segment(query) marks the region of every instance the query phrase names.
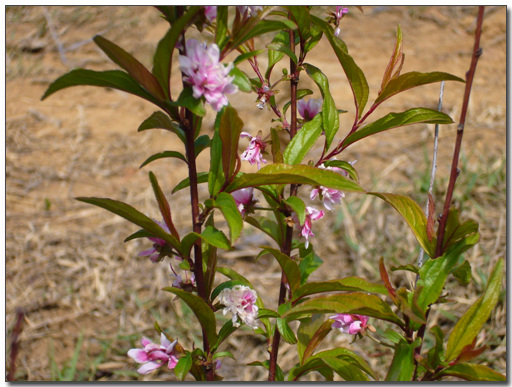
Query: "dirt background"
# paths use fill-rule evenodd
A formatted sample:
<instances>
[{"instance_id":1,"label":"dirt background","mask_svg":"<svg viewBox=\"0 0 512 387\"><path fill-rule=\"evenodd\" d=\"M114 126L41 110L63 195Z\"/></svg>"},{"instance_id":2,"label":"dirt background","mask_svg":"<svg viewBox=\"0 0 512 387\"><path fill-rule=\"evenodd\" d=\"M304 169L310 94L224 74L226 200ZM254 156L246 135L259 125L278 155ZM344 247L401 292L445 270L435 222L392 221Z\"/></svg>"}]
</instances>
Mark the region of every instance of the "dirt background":
<instances>
[{"instance_id":1,"label":"dirt background","mask_svg":"<svg viewBox=\"0 0 512 387\"><path fill-rule=\"evenodd\" d=\"M39 381L69 377L74 380L174 380L174 374L162 371L143 377L135 373L137 366L126 355L127 350L138 345L141 334L157 339L153 326L156 321L188 348L201 342L189 310L158 289L171 284L169 265L158 266L136 256L150 245L142 239L123 244L124 238L138 229L119 217L72 199L78 196L108 197L126 202L152 217L159 217L147 176L152 169L167 193L187 174L180 160L166 159L139 170L139 166L149 155L166 150L181 150L173 135L159 131L136 132L137 126L156 109L148 103L117 91L88 87L66 89L41 103L40 98L51 82L74 67L109 70L116 67L90 40L97 33L119 44L149 67L156 43L166 32L167 24L152 7L11 7L6 8L6 310L7 358L17 309L25 312L15 379ZM482 291L493 264L506 252L506 7L487 6L481 43L484 53L479 62L472 91L455 202L466 216L480 221L481 243L465 255L472 265L474 284L464 287L449 283L450 297L459 303L445 304L434 310L429 321L448 331ZM463 77L470 64L477 7L365 7L362 14L353 7L342 22L342 36L355 60L367 76L371 92L370 101L375 97L394 44L397 24L403 28L405 59L404 71L445 71ZM349 194L340 208L315 225L314 245L326 263L312 276L317 280L359 275L378 281L378 258L384 256L388 266L416 262L418 252L412 234L394 211L375 198ZM346 161L356 160L362 186L368 190L409 194L424 206L430 166L433 126L415 125L376 136L354 145L342 156ZM257 246L268 241L248 227L235 251L220 254L220 265L231 265L251 279L269 305L275 304L278 290L274 285L280 276L277 264L265 256L254 262ZM227 380L264 380L265 375L259 368L243 366L248 362L265 359L265 343L242 328L226 346L238 360L225 359L220 373ZM327 42L323 40L307 59L327 74L337 106L350 112L341 116L340 137L353 120L352 97L344 75ZM476 360L506 373L506 311L504 290L497 307L477 341L488 345L488 350ZM418 106L438 108L439 83L408 92L383 104L369 121L388 113ZM439 209L442 205L456 129L456 124L441 127L438 176L434 195ZM254 133L267 128L273 113L256 109L255 96L239 94L230 100L244 120L245 130ZM329 345L350 345L366 357L382 377L386 370L379 361L390 353L370 351L366 341L349 344L349 338L331 332ZM445 86L443 110L458 121L464 85L452 82ZM168 196L178 228L187 227L190 211L186 191ZM296 362L292 349L283 344L280 363L286 370ZM395 285L409 284L414 278L393 274ZM204 130L210 134L213 115L209 108ZM299 85L317 91L306 75ZM207 153L199 160L200 170L206 170ZM286 101L285 89L277 98L280 105Z\"/></svg>"}]
</instances>

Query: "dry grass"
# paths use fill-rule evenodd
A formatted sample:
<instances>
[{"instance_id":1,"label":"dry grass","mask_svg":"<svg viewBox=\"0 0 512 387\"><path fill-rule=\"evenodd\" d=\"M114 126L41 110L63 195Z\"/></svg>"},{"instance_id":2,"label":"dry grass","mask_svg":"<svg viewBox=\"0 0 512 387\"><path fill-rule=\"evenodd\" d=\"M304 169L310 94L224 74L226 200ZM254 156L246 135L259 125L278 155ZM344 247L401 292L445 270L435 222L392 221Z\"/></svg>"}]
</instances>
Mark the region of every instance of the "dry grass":
<instances>
[{"instance_id":1,"label":"dry grass","mask_svg":"<svg viewBox=\"0 0 512 387\"><path fill-rule=\"evenodd\" d=\"M126 350L137 345L141 334L156 338L153 326L155 320L185 346L202 345L191 311L159 290L170 283L170 270L166 264L155 265L136 255L149 245L140 239L123 245L122 240L137 228L104 211L73 200L77 196L101 196L125 201L153 217L159 216L145 171L137 168L148 155L164 150L179 149L171 136L164 132L136 133L137 125L154 111L151 106L119 92L90 88L68 89L42 103L38 100L51 80L69 70L57 52L41 7L11 7L7 8L6 204L6 334L12 331L17 307L26 312L17 365L17 380L50 381L52 362L63 370L71 359L80 333L84 336L74 380L169 380L175 376L165 371L142 377L135 373L136 365L126 357ZM485 50L476 74L464 144L464 152L455 200L464 215L480 222L481 242L465 255L472 265L474 282L465 288L448 283L449 296L458 302L435 308L429 322L441 326L446 333L481 293L494 262L506 254L506 233L505 64L505 7L487 7L482 44ZM393 45L395 26L400 23L404 31L406 58L405 71L446 71L462 76L469 66L475 7L368 7L362 15L356 11L344 20L343 36L356 60L368 76L374 94ZM388 266L415 262L418 252L412 234L394 211L375 197L348 195L339 209L315 225L316 250L326 263L311 277L318 280L360 275L378 281L378 261L383 255ZM129 50L149 66L156 41L166 32L154 9L142 7L48 7L48 12L65 49L67 64L102 70L114 67L88 39L99 32ZM358 161L356 165L366 190L401 193L413 196L423 207L425 201L433 128L417 126L380 135L357 144L343 158ZM221 253L219 265L230 265L248 277L270 306L277 302L278 265L267 256L254 263L254 252L265 240L249 228L244 233L235 253ZM220 373L228 380L264 380L266 374L256 367L244 367L245 363L266 358L266 344L246 329L239 330L225 346L238 360L225 359ZM506 372L506 290L478 340L490 347L478 360L501 372ZM351 108L351 95L327 45L311 61L324 69L331 80L338 108ZM455 124L442 129L435 197L440 209L454 140ZM436 107L438 86L430 86L389 103L382 110L403 110L417 105ZM255 133L272 114L256 110L253 96L239 96L234 103L245 121L247 130ZM187 174L178 160L158 161L150 166L167 192ZM326 341L329 346L351 345L355 350L369 354L368 361L383 375L382 355L362 340L350 345L347 336L331 333ZM169 197L178 227L188 227L189 201L184 191ZM457 120L462 96L462 85L447 84L444 110ZM293 348L283 343L280 363L285 370L296 362ZM396 285L408 285L413 277L392 276ZM342 115L342 129L352 121L350 114ZM211 126L211 114L204 121ZM205 156L200 161L205 170Z\"/></svg>"}]
</instances>

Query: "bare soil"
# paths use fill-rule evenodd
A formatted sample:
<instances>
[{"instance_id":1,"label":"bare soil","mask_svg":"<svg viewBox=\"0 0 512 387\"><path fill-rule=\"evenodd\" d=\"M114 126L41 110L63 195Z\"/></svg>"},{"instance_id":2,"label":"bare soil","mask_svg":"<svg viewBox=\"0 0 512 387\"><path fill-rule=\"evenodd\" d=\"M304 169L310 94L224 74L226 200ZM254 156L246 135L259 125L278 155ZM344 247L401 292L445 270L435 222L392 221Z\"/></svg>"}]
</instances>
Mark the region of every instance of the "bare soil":
<instances>
[{"instance_id":1,"label":"bare soil","mask_svg":"<svg viewBox=\"0 0 512 387\"><path fill-rule=\"evenodd\" d=\"M116 68L90 39L98 33L117 43L151 68L152 53L168 26L153 7L14 7L6 8L6 328L9 341L18 308L25 312L17 361L17 380L52 381L52 363L63 370L72 358L79 335L84 335L74 380L174 380L174 374L164 371L141 377L134 372L137 367L126 355L127 350L138 345L141 334L156 339L155 320L188 348L201 345L200 332L189 330L194 318L188 310L159 289L172 283L168 264L155 265L136 255L150 245L141 239L124 244L123 239L138 228L105 211L74 200L78 196L108 197L126 202L153 217L159 217L147 174L152 169L167 193L188 174L180 160L164 159L139 170L139 166L149 155L166 150L181 150L178 141L165 131L136 132L138 125L156 109L148 103L117 91L89 87L69 88L41 102L40 98L52 80L76 67L100 70ZM430 321L448 331L481 293L491 269L498 258L506 255L506 7L490 6L486 8L481 45L483 49L474 81L465 133L461 171L455 201L465 215L480 222L481 242L466 254L472 266L474 283L466 287L450 284L450 297L458 302L444 305L433 311ZM394 45L397 24L403 28L405 59L404 71L444 71L463 77L470 64L477 7L365 6L363 14L353 7L342 22L342 36L355 60L367 76L371 92L370 101L375 97ZM376 198L349 194L340 208L315 225L314 247L326 263L312 277L318 279L361 275L378 282L378 261L383 255L388 266L415 263L418 251L412 234L396 213ZM362 186L368 190L401 193L413 196L423 207L426 199L420 188L428 183L434 127L415 125L369 138L351 147L344 155L346 161L356 160ZM248 227L235 251L220 253L220 265L233 267L250 278L270 306L277 302L278 265L266 256L254 262L257 246L270 242ZM261 369L243 364L266 358L266 344L243 329L226 346L238 360L225 359L220 373L227 380L265 380ZM327 41L322 41L307 60L325 71L338 108L350 111L341 116L340 137L353 121L353 100L346 79ZM506 312L504 295L478 340L489 347L477 360L506 373ZM438 108L439 84L412 90L383 104L372 118L418 106ZM455 124L441 127L435 198L438 210L442 205L456 132ZM239 94L230 100L245 121L245 130L254 133L267 128L273 116L271 111L258 111L254 95ZM445 88L442 110L459 120L464 84L449 82ZM188 227L190 214L188 194L184 191L168 196L178 228ZM362 340L349 345L349 338L332 332L330 345L347 345L368 354L368 344ZM284 343L281 364L285 369L296 362L293 351ZM373 352L367 358L382 377L381 353ZM409 285L413 279L396 273L392 276L397 285ZM206 133L210 133L214 115L210 110L205 120ZM319 92L305 74L300 85ZM199 161L200 170L207 170L207 151ZM287 100L285 89L277 98L280 104ZM58 52L59 43L64 49L64 57Z\"/></svg>"}]
</instances>

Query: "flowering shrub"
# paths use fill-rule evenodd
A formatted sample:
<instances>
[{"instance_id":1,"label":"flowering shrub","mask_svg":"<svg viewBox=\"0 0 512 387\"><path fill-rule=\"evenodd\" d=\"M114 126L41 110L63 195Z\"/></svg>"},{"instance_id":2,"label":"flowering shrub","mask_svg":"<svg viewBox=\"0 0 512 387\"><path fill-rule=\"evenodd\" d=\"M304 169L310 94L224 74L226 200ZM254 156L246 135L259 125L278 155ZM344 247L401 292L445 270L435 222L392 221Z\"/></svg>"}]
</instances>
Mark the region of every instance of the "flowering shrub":
<instances>
[{"instance_id":1,"label":"flowering shrub","mask_svg":"<svg viewBox=\"0 0 512 387\"><path fill-rule=\"evenodd\" d=\"M234 355L221 348L231 334L245 325L266 340L269 359L255 364L267 368L269 381L296 380L313 371L332 381L335 373L345 380L367 381L379 379L364 357L347 347L316 351L331 330L354 336L354 340L373 340L392 350L385 381L440 380L450 376L471 380L504 380L504 376L484 365L469 362L484 350L475 347L477 336L498 300L504 263L499 260L480 299L466 311L447 336L429 322L430 310L447 301L443 291L448 277L468 277L471 268L461 254L479 242L478 224L470 219L463 220L451 204L469 94L479 52L478 45L484 11L480 7L472 63L466 79L466 88L453 163L443 211L437 223L431 210L426 213L410 197L384 192L367 192L361 185L354 163L343 160L343 152L353 144L378 133L413 124L449 124L454 121L442 111L420 107L378 116L379 106L393 96L428 83L465 80L444 72L401 72L404 60L401 28L397 29L396 43L375 101L369 102L370 92L365 73L359 68L342 38L342 19L350 10L340 6L328 11L304 6L271 7L255 6L157 6L170 29L156 46L152 72L114 43L98 35L93 40L122 70L100 72L82 69L73 70L50 85L43 98L69 86L86 85L110 87L136 95L160 108L141 124L139 130L162 128L174 133L186 151L149 156L143 166L168 156L185 161L190 174L170 192L188 189L190 194L192 231L179 233L173 222L167 188L162 190L154 173L148 174L163 221L155 221L126 203L110 199L81 197L77 200L107 209L141 228L126 239L147 238L153 246L139 254L157 263L169 257L174 280L165 290L188 305L201 325L203 345L200 349L189 343L180 344L155 324L161 336L160 346L143 337L142 348L128 350L128 356L142 365L137 371L144 375L166 365L182 381L190 374L195 380L219 380L220 358ZM336 278L317 282L307 280L321 262L314 249L314 224L330 214L307 204L303 196L331 211L345 199L346 193L376 196L392 206L407 223L427 258L395 269L413 271L418 280L410 286L395 287L382 257L379 264L381 283L374 283L359 277ZM261 246L261 253L274 257L281 268L281 280L276 283L278 306L260 297L254 285L230 267L217 267L217 251L233 249L246 224L269 236L274 246ZM338 109L330 91L331 85L322 70L308 62L319 40L326 39L352 90L354 121L353 126L340 128L339 115L347 111ZM272 110L275 119L255 135L243 131L244 122L230 102L236 93L255 93L258 108ZM282 340L297 347L297 364L286 371L279 367L279 347ZM177 53L182 87L178 96L171 88L173 57ZM210 107L216 115L213 135L204 134L202 119ZM196 158L205 148L210 150L210 170L197 171ZM322 98L304 99L314 91L298 87L303 76L311 78ZM285 59L289 65L281 74L274 74L274 67ZM220 216L228 224L228 234L215 226ZM201 33L201 40L189 38L188 31L196 27ZM369 324L374 320L388 327L384 334ZM208 196L200 199L198 184L207 184ZM237 66L247 61L254 72L249 75ZM289 96L281 107L274 96L279 92ZM258 172L243 172L246 164L257 166ZM265 52L268 63L264 70L258 60ZM315 157L308 153L316 145L323 151ZM239 53L232 63L225 63L227 54ZM219 329L221 312L230 317ZM427 331L435 337L435 343L425 341ZM178 274L173 266L177 261L182 272ZM430 196L429 209L435 204ZM284 136L287 144L280 148Z\"/></svg>"}]
</instances>

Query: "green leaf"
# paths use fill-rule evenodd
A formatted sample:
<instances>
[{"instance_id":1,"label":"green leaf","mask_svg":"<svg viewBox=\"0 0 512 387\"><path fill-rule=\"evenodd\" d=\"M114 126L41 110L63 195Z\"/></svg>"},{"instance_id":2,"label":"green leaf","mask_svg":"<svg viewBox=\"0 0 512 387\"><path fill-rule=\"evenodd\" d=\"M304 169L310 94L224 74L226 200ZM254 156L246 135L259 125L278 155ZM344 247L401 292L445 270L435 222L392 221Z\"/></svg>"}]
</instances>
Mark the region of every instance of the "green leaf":
<instances>
[{"instance_id":1,"label":"green leaf","mask_svg":"<svg viewBox=\"0 0 512 387\"><path fill-rule=\"evenodd\" d=\"M346 348L340 347L342 348L336 348L320 352L310 358L314 359L335 358L350 362L354 366L358 368L366 373L372 377L373 379L378 380L377 376L366 361L359 355L353 351Z\"/></svg>"},{"instance_id":2,"label":"green leaf","mask_svg":"<svg viewBox=\"0 0 512 387\"><path fill-rule=\"evenodd\" d=\"M357 182L359 182L359 177L357 172L353 166L348 162L340 160L338 160L332 159L334 160L329 160L325 162L324 161L324 166L329 167L335 167L340 168L347 172L351 179L352 179Z\"/></svg>"},{"instance_id":3,"label":"green leaf","mask_svg":"<svg viewBox=\"0 0 512 387\"><path fill-rule=\"evenodd\" d=\"M322 131L322 114L318 114L310 121L305 123L301 129L297 133L287 146L284 152L283 157L285 163L293 165L300 164L306 155L316 142Z\"/></svg>"},{"instance_id":4,"label":"green leaf","mask_svg":"<svg viewBox=\"0 0 512 387\"><path fill-rule=\"evenodd\" d=\"M356 114L358 118L360 118L368 101L369 89L365 75L355 62L353 58L349 55L345 44L342 40L335 36L332 28L328 23L321 19L312 15L311 17L313 22L320 28L329 41L346 75L351 87L354 96L356 108Z\"/></svg>"},{"instance_id":5,"label":"green leaf","mask_svg":"<svg viewBox=\"0 0 512 387\"><path fill-rule=\"evenodd\" d=\"M225 43L229 39L228 22L228 6L217 6L216 26L215 31L215 42L221 51L224 47Z\"/></svg>"},{"instance_id":6,"label":"green leaf","mask_svg":"<svg viewBox=\"0 0 512 387\"><path fill-rule=\"evenodd\" d=\"M248 216L245 218L245 222L262 231L273 239L279 245L281 245L282 237L280 228L276 222L266 217L252 216Z\"/></svg>"},{"instance_id":7,"label":"green leaf","mask_svg":"<svg viewBox=\"0 0 512 387\"><path fill-rule=\"evenodd\" d=\"M156 98L160 100L166 99L166 96L160 84L155 76L141 63L130 54L120 47L99 35L97 35L92 39L100 49L114 62L127 71L130 76Z\"/></svg>"},{"instance_id":8,"label":"green leaf","mask_svg":"<svg viewBox=\"0 0 512 387\"><path fill-rule=\"evenodd\" d=\"M223 232L219 230L212 226L208 226L201 232L201 238L206 242L211 245L223 249L228 250L232 249L229 241Z\"/></svg>"},{"instance_id":9,"label":"green leaf","mask_svg":"<svg viewBox=\"0 0 512 387\"><path fill-rule=\"evenodd\" d=\"M222 351L214 354L212 358L214 360L221 358L228 357L232 359L235 359L234 355L229 351Z\"/></svg>"},{"instance_id":10,"label":"green leaf","mask_svg":"<svg viewBox=\"0 0 512 387\"><path fill-rule=\"evenodd\" d=\"M177 158L187 163L187 161L184 155L183 156L180 152L172 151L163 151L165 152L158 153L153 155L148 158L141 164L139 168L141 168L154 161L159 159L166 158Z\"/></svg>"},{"instance_id":11,"label":"green leaf","mask_svg":"<svg viewBox=\"0 0 512 387\"><path fill-rule=\"evenodd\" d=\"M402 31L400 25L398 25L397 30L397 36L394 50L392 54L389 62L386 68L381 86L380 94L392 78L396 78L399 74L402 68L404 61L403 47L402 40Z\"/></svg>"},{"instance_id":12,"label":"green leaf","mask_svg":"<svg viewBox=\"0 0 512 387\"><path fill-rule=\"evenodd\" d=\"M310 275L315 271L322 265L324 261L317 255L313 251L308 254L301 260L299 264L299 268L301 275L301 287L305 284Z\"/></svg>"},{"instance_id":13,"label":"green leaf","mask_svg":"<svg viewBox=\"0 0 512 387\"><path fill-rule=\"evenodd\" d=\"M160 111L158 111L153 113L150 117L143 121L141 125L139 126L138 131L139 132L150 129L163 129L168 130L176 134L180 139L184 143L186 143L186 137L184 132L177 124L172 122L168 115Z\"/></svg>"},{"instance_id":14,"label":"green leaf","mask_svg":"<svg viewBox=\"0 0 512 387\"><path fill-rule=\"evenodd\" d=\"M269 50L277 51L283 53L289 57L296 65L298 60L296 56L291 50L288 45L282 44L283 43L274 42L276 43L271 43L266 46Z\"/></svg>"},{"instance_id":15,"label":"green leaf","mask_svg":"<svg viewBox=\"0 0 512 387\"><path fill-rule=\"evenodd\" d=\"M190 182L189 177L187 177L175 186L173 190L172 189L172 194L173 194L181 190L190 186ZM205 172L198 172L197 176L197 180L198 184L204 183L208 183L209 173Z\"/></svg>"},{"instance_id":16,"label":"green leaf","mask_svg":"<svg viewBox=\"0 0 512 387\"><path fill-rule=\"evenodd\" d=\"M244 285L246 284L242 281L236 280L232 280L221 283L217 286L213 291L210 297L210 301L215 302L214 301L220 293L223 290L227 288L232 288L236 285Z\"/></svg>"},{"instance_id":17,"label":"green leaf","mask_svg":"<svg viewBox=\"0 0 512 387\"><path fill-rule=\"evenodd\" d=\"M322 119L323 117L322 125L325 132L326 140L326 144L325 149L328 150L339 128L339 115L333 98L330 92L328 79L318 68L309 64L305 63L304 67L307 73L320 89L323 100L322 111Z\"/></svg>"},{"instance_id":18,"label":"green leaf","mask_svg":"<svg viewBox=\"0 0 512 387\"><path fill-rule=\"evenodd\" d=\"M471 219L461 222L460 217L460 210L456 209L455 207L451 207L449 211L443 242L443 252L450 246L469 235L479 232L478 231L479 226L478 223Z\"/></svg>"},{"instance_id":19,"label":"green leaf","mask_svg":"<svg viewBox=\"0 0 512 387\"><path fill-rule=\"evenodd\" d=\"M174 294L184 301L190 308L200 323L203 330L209 341L210 345L214 345L218 339L216 332L216 321L214 312L212 310L204 300L196 295L174 287L165 287L163 290Z\"/></svg>"},{"instance_id":20,"label":"green leaf","mask_svg":"<svg viewBox=\"0 0 512 387\"><path fill-rule=\"evenodd\" d=\"M172 219L170 206L158 183L156 176L150 170L149 175L150 182L154 191L155 197L159 206L159 209L161 213L165 223L173 236L179 241L179 235L173 223Z\"/></svg>"},{"instance_id":21,"label":"green leaf","mask_svg":"<svg viewBox=\"0 0 512 387\"><path fill-rule=\"evenodd\" d=\"M233 62L233 63L235 66L247 59L258 55L267 51L265 49L261 49L259 50L258 50L246 52L237 56Z\"/></svg>"},{"instance_id":22,"label":"green leaf","mask_svg":"<svg viewBox=\"0 0 512 387\"><path fill-rule=\"evenodd\" d=\"M322 341L332 329L332 321L328 320L324 321L324 316L320 314L313 314L310 319L302 319L297 332L297 336L299 341L298 348L300 363L303 364L312 356L315 350Z\"/></svg>"},{"instance_id":23,"label":"green leaf","mask_svg":"<svg viewBox=\"0 0 512 387\"><path fill-rule=\"evenodd\" d=\"M413 232L418 242L425 251L430 257L433 257L435 252L435 238L431 243L428 239L426 231L427 223L427 219L420 206L413 200L407 196L388 193L369 192L368 194L376 196L387 202L389 204L393 206L406 221Z\"/></svg>"},{"instance_id":24,"label":"green leaf","mask_svg":"<svg viewBox=\"0 0 512 387\"><path fill-rule=\"evenodd\" d=\"M207 148L211 145L211 140L209 136L207 135L202 135L195 140L194 144L195 156L197 157L200 153L203 150Z\"/></svg>"},{"instance_id":25,"label":"green leaf","mask_svg":"<svg viewBox=\"0 0 512 387\"><path fill-rule=\"evenodd\" d=\"M465 239L450 247L443 256L435 259L428 259L419 270L420 277L417 283L417 288L423 287L424 288L417 300L418 306L425 312L429 305L437 301L443 290L446 280L449 275L458 264L460 254L477 243L479 238L478 233Z\"/></svg>"},{"instance_id":26,"label":"green leaf","mask_svg":"<svg viewBox=\"0 0 512 387\"><path fill-rule=\"evenodd\" d=\"M507 380L506 376L493 370L487 366L469 363L459 363L452 366L446 368L437 375L441 377L448 376L454 376L463 379L471 381L495 381L504 382Z\"/></svg>"},{"instance_id":27,"label":"green leaf","mask_svg":"<svg viewBox=\"0 0 512 387\"><path fill-rule=\"evenodd\" d=\"M202 117L206 114L206 110L204 106L203 98L202 97L198 99L193 96L193 92L192 87L185 87L182 91L177 101L172 103L172 105L177 106L185 107L191 111L196 115Z\"/></svg>"},{"instance_id":28,"label":"green leaf","mask_svg":"<svg viewBox=\"0 0 512 387\"><path fill-rule=\"evenodd\" d=\"M230 181L233 176L236 172L235 169L240 160L238 154L238 146L241 132L244 125L242 120L239 117L236 109L229 106L225 108L220 120L219 133L222 144L222 165L225 178Z\"/></svg>"},{"instance_id":29,"label":"green leaf","mask_svg":"<svg viewBox=\"0 0 512 387\"><path fill-rule=\"evenodd\" d=\"M299 198L295 196L291 196L283 201L285 203L291 207L292 209L297 215L300 224L303 225L305 220L305 215L306 207L302 199Z\"/></svg>"},{"instance_id":30,"label":"green leaf","mask_svg":"<svg viewBox=\"0 0 512 387\"><path fill-rule=\"evenodd\" d=\"M304 52L306 53L312 50L318 43L321 39L323 35L323 33L321 29L316 25L315 24L311 24L310 28L311 34L311 38L309 39L308 40L304 46Z\"/></svg>"},{"instance_id":31,"label":"green leaf","mask_svg":"<svg viewBox=\"0 0 512 387\"><path fill-rule=\"evenodd\" d=\"M374 122L363 127L347 137L341 144L344 148L368 136L387 130L395 128L418 123L433 124L450 124L454 122L449 116L436 110L425 108L413 108L406 111L398 113L390 113Z\"/></svg>"},{"instance_id":32,"label":"green leaf","mask_svg":"<svg viewBox=\"0 0 512 387\"><path fill-rule=\"evenodd\" d=\"M357 367L355 367L353 362L338 358L332 357L322 357L322 361L332 369L346 381L367 381L370 379Z\"/></svg>"},{"instance_id":33,"label":"green leaf","mask_svg":"<svg viewBox=\"0 0 512 387\"><path fill-rule=\"evenodd\" d=\"M293 331L286 321L287 320L285 320L281 318L277 318L277 322L276 323L278 331L280 332L282 337L287 343L292 344L292 345L297 343L297 339Z\"/></svg>"},{"instance_id":34,"label":"green leaf","mask_svg":"<svg viewBox=\"0 0 512 387\"><path fill-rule=\"evenodd\" d=\"M208 184L210 196L213 197L217 195L224 183L225 179L223 172L222 154L223 148L222 140L219 133L222 117L227 109L225 107L218 112L215 120L214 129L215 131L213 135L210 150L210 168L208 176Z\"/></svg>"},{"instance_id":35,"label":"green leaf","mask_svg":"<svg viewBox=\"0 0 512 387\"><path fill-rule=\"evenodd\" d=\"M290 257L278 250L267 246L262 246L263 252L267 252L273 255L276 259L280 265L282 269L285 274L292 293L300 286L300 271L297 263L293 261Z\"/></svg>"},{"instance_id":36,"label":"green leaf","mask_svg":"<svg viewBox=\"0 0 512 387\"><path fill-rule=\"evenodd\" d=\"M246 93L250 93L252 90L252 85L248 77L243 71L236 67L233 67L229 74L232 77L234 77L232 83L237 86L239 90Z\"/></svg>"},{"instance_id":37,"label":"green leaf","mask_svg":"<svg viewBox=\"0 0 512 387\"><path fill-rule=\"evenodd\" d=\"M301 318L313 313L342 313L359 314L368 316L391 322L400 326L404 324L400 318L393 312L388 304L383 301L378 296L357 292L352 293L344 293L322 296L308 300L296 305L281 316L289 321Z\"/></svg>"},{"instance_id":38,"label":"green leaf","mask_svg":"<svg viewBox=\"0 0 512 387\"><path fill-rule=\"evenodd\" d=\"M386 377L386 381L396 382L397 381L412 381L413 376L414 372L414 350L417 346L415 342L409 344L405 340L401 340L396 346L394 356Z\"/></svg>"},{"instance_id":39,"label":"green leaf","mask_svg":"<svg viewBox=\"0 0 512 387\"><path fill-rule=\"evenodd\" d=\"M242 231L243 225L243 220L241 215L237 207L236 203L234 199L231 195L224 192L221 192L214 201L215 207L219 208L222 212L228 224L230 231L230 240L232 245L237 239L240 235Z\"/></svg>"},{"instance_id":40,"label":"green leaf","mask_svg":"<svg viewBox=\"0 0 512 387\"><path fill-rule=\"evenodd\" d=\"M220 330L218 335L218 339L217 343L211 346L211 352L215 352L224 341L234 332L238 329L238 327L234 327L233 324L232 319L230 319L224 324Z\"/></svg>"},{"instance_id":41,"label":"green leaf","mask_svg":"<svg viewBox=\"0 0 512 387\"><path fill-rule=\"evenodd\" d=\"M309 282L297 289L292 300L295 301L299 299L313 294L337 291L361 291L379 294L383 295L387 295L386 287L380 284L374 284L367 281L366 279L358 277L348 277L343 279L339 279L321 282Z\"/></svg>"},{"instance_id":42,"label":"green leaf","mask_svg":"<svg viewBox=\"0 0 512 387\"><path fill-rule=\"evenodd\" d=\"M436 369L441 363L444 359L444 348L443 344L444 340L444 335L442 331L439 326L435 325L429 331L434 335L435 339L435 344L428 352L427 356L428 362L432 369Z\"/></svg>"},{"instance_id":43,"label":"green leaf","mask_svg":"<svg viewBox=\"0 0 512 387\"><path fill-rule=\"evenodd\" d=\"M258 24L253 28L243 29L247 32L239 37L233 42L232 47L236 47L240 45L246 41L252 38L262 34L274 31L287 30L296 28L296 24L289 20L262 20L258 22L256 17L250 16Z\"/></svg>"},{"instance_id":44,"label":"green leaf","mask_svg":"<svg viewBox=\"0 0 512 387\"><path fill-rule=\"evenodd\" d=\"M305 41L311 36L310 29L311 20L310 19L310 12L308 7L304 6L286 6L287 10L291 13L292 17L298 27L298 30L301 41Z\"/></svg>"},{"instance_id":45,"label":"green leaf","mask_svg":"<svg viewBox=\"0 0 512 387\"><path fill-rule=\"evenodd\" d=\"M95 205L122 217L135 224L157 237L162 239L168 243L178 251L181 252L181 246L179 241L173 236L167 232L151 219L126 203L106 198L82 197L77 197L76 200Z\"/></svg>"},{"instance_id":46,"label":"green leaf","mask_svg":"<svg viewBox=\"0 0 512 387\"><path fill-rule=\"evenodd\" d=\"M275 163L283 163L283 156L280 149L280 140L276 129L271 127L270 131L271 135L271 150L274 164Z\"/></svg>"},{"instance_id":47,"label":"green leaf","mask_svg":"<svg viewBox=\"0 0 512 387\"><path fill-rule=\"evenodd\" d=\"M266 360L262 362L260 361L256 361L246 364L249 366L260 366L266 368L268 371L269 367L269 360ZM276 380L277 382L282 381L284 381L284 375L282 371L280 366L277 363L276 366Z\"/></svg>"},{"instance_id":48,"label":"green leaf","mask_svg":"<svg viewBox=\"0 0 512 387\"><path fill-rule=\"evenodd\" d=\"M459 265L454 269L453 274L454 276L461 285L466 286L471 282L471 280L472 276L470 263L466 260L464 260L462 264Z\"/></svg>"},{"instance_id":49,"label":"green leaf","mask_svg":"<svg viewBox=\"0 0 512 387\"><path fill-rule=\"evenodd\" d=\"M297 381L301 377L309 373L310 372L315 371L320 372L323 376L324 374L329 375L325 372L326 368L331 373L330 378L325 378L332 381L332 370L326 365L322 359L314 358L316 359L311 359L304 364L303 365L299 365L291 369L288 375L288 381Z\"/></svg>"},{"instance_id":50,"label":"green leaf","mask_svg":"<svg viewBox=\"0 0 512 387\"><path fill-rule=\"evenodd\" d=\"M466 82L462 79L449 73L439 72L431 72L427 73L415 72L407 72L389 81L389 82L378 96L374 103L375 104L379 104L394 95L414 87L442 81L453 81Z\"/></svg>"},{"instance_id":51,"label":"green leaf","mask_svg":"<svg viewBox=\"0 0 512 387\"><path fill-rule=\"evenodd\" d=\"M489 278L484 294L476 301L458 321L452 331L448 340L446 354L446 361L449 362L456 359L465 346L469 345L477 335L489 317L499 298L500 291L504 266L504 261L501 257L497 262Z\"/></svg>"},{"instance_id":52,"label":"green leaf","mask_svg":"<svg viewBox=\"0 0 512 387\"><path fill-rule=\"evenodd\" d=\"M243 188L252 186L256 187L261 185L276 184L306 184L314 186L320 185L329 188L351 192L364 192L364 189L354 182L335 172L328 170L305 165L272 164L262 168L256 173L247 173L234 180L226 189L228 193Z\"/></svg>"},{"instance_id":53,"label":"green leaf","mask_svg":"<svg viewBox=\"0 0 512 387\"><path fill-rule=\"evenodd\" d=\"M280 314L272 310L266 309L262 309L258 310L258 317L259 319L264 318L279 318L280 316Z\"/></svg>"},{"instance_id":54,"label":"green leaf","mask_svg":"<svg viewBox=\"0 0 512 387\"><path fill-rule=\"evenodd\" d=\"M268 47L268 64L267 69L265 75L265 79L269 79L272 70L276 63L280 61L284 57L285 53L283 52L274 50L270 47ZM271 44L278 44L284 46L289 46L289 34L287 30L283 30L278 32L272 40Z\"/></svg>"},{"instance_id":55,"label":"green leaf","mask_svg":"<svg viewBox=\"0 0 512 387\"><path fill-rule=\"evenodd\" d=\"M99 72L91 70L80 69L76 69L60 77L51 84L46 91L41 100L45 99L52 94L63 89L74 86L95 86L112 88L119 90L138 96L155 104L161 107L161 102L155 98L141 86L128 74L119 70L114 70Z\"/></svg>"},{"instance_id":56,"label":"green leaf","mask_svg":"<svg viewBox=\"0 0 512 387\"><path fill-rule=\"evenodd\" d=\"M177 377L180 381L183 381L190 370L192 366L192 357L191 355L188 351L186 354L179 359L174 369L174 372Z\"/></svg>"},{"instance_id":57,"label":"green leaf","mask_svg":"<svg viewBox=\"0 0 512 387\"><path fill-rule=\"evenodd\" d=\"M125 238L124 242L127 242L134 239L140 238L144 238L153 237L153 234L150 233L143 229L142 229L138 231Z\"/></svg>"},{"instance_id":58,"label":"green leaf","mask_svg":"<svg viewBox=\"0 0 512 387\"><path fill-rule=\"evenodd\" d=\"M153 64L152 73L159 81L166 93L170 98L170 93L169 89L172 66L172 58L176 44L182 32L192 21L193 17L203 8L200 6L190 6L182 16L172 23L171 27L163 38L159 42L153 58Z\"/></svg>"}]
</instances>

